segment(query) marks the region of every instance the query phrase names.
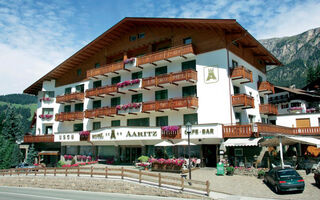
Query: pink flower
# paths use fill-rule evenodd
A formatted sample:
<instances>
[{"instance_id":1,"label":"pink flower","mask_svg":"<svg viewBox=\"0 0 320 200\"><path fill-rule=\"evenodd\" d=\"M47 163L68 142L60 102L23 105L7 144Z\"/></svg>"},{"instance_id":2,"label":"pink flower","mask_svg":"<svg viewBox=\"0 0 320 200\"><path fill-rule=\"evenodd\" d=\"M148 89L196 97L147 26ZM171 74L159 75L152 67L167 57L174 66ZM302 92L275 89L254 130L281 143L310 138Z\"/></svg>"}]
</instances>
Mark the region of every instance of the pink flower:
<instances>
[{"instance_id":1,"label":"pink flower","mask_svg":"<svg viewBox=\"0 0 320 200\"><path fill-rule=\"evenodd\" d=\"M69 160L72 160L73 158L72 154L71 156L70 154L68 157Z\"/></svg>"},{"instance_id":2,"label":"pink flower","mask_svg":"<svg viewBox=\"0 0 320 200\"><path fill-rule=\"evenodd\" d=\"M64 159L68 159L68 155L64 155Z\"/></svg>"},{"instance_id":3,"label":"pink flower","mask_svg":"<svg viewBox=\"0 0 320 200\"><path fill-rule=\"evenodd\" d=\"M117 105L116 108L117 110L121 110L121 106L119 105Z\"/></svg>"},{"instance_id":4,"label":"pink flower","mask_svg":"<svg viewBox=\"0 0 320 200\"><path fill-rule=\"evenodd\" d=\"M89 136L90 135L90 131L80 131L80 136Z\"/></svg>"}]
</instances>

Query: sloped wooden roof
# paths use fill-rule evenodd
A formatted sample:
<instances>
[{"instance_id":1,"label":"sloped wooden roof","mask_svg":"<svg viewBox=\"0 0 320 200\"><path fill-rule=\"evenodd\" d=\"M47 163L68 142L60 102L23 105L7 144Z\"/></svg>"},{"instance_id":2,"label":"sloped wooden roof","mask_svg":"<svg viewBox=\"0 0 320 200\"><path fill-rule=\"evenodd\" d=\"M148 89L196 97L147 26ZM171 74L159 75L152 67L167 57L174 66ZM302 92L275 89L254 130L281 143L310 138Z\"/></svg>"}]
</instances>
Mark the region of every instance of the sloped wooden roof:
<instances>
[{"instance_id":1,"label":"sloped wooden roof","mask_svg":"<svg viewBox=\"0 0 320 200\"><path fill-rule=\"evenodd\" d=\"M25 88L24 93L37 95L38 91L41 91L43 81L47 81L60 78L71 69L80 64L107 46L111 45L114 40L121 38L122 35L130 31L137 26L155 26L166 27L195 28L218 29L222 30L227 34L234 37L234 39L241 38L238 42L242 44L245 47L252 49L256 56L258 56L268 65L281 65L281 62L276 58L263 46L249 33L234 19L194 19L172 18L136 18L126 17L88 44L74 54L66 60L42 77L26 89Z\"/></svg>"}]
</instances>

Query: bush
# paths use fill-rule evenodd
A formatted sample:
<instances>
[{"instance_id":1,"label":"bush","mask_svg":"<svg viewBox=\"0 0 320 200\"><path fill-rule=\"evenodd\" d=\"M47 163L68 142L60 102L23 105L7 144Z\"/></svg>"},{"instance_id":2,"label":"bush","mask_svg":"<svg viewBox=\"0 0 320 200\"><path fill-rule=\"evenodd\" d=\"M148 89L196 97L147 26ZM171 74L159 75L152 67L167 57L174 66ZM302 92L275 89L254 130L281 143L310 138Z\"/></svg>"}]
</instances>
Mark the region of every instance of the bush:
<instances>
[{"instance_id":1,"label":"bush","mask_svg":"<svg viewBox=\"0 0 320 200\"><path fill-rule=\"evenodd\" d=\"M149 157L147 156L141 156L137 159L141 162L147 162L149 159Z\"/></svg>"},{"instance_id":2,"label":"bush","mask_svg":"<svg viewBox=\"0 0 320 200\"><path fill-rule=\"evenodd\" d=\"M72 165L76 164L75 163L75 159L72 159L71 164Z\"/></svg>"},{"instance_id":3,"label":"bush","mask_svg":"<svg viewBox=\"0 0 320 200\"><path fill-rule=\"evenodd\" d=\"M235 170L233 166L230 166L226 167L227 176L228 175L233 175L234 171Z\"/></svg>"},{"instance_id":4,"label":"bush","mask_svg":"<svg viewBox=\"0 0 320 200\"><path fill-rule=\"evenodd\" d=\"M60 160L59 162L58 160L57 167L61 168L64 164L65 166L65 162L64 162Z\"/></svg>"},{"instance_id":5,"label":"bush","mask_svg":"<svg viewBox=\"0 0 320 200\"><path fill-rule=\"evenodd\" d=\"M258 173L258 177L261 177L265 175L265 171L263 170L259 170Z\"/></svg>"}]
</instances>

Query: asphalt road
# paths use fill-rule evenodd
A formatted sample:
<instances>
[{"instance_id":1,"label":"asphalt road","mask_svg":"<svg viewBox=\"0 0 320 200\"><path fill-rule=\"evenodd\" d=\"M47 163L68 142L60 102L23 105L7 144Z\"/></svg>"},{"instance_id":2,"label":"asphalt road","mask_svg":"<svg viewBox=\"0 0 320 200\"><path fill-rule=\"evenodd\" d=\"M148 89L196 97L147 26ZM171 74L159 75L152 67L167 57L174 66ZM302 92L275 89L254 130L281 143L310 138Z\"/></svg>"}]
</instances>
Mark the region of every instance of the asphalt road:
<instances>
[{"instance_id":1,"label":"asphalt road","mask_svg":"<svg viewBox=\"0 0 320 200\"><path fill-rule=\"evenodd\" d=\"M54 189L32 188L10 187L0 187L0 200L22 200L20 199L27 200L158 200L169 199L164 197L149 196L141 195L133 195L113 193L89 192L85 191L63 190ZM178 200L180 198L169 198Z\"/></svg>"}]
</instances>

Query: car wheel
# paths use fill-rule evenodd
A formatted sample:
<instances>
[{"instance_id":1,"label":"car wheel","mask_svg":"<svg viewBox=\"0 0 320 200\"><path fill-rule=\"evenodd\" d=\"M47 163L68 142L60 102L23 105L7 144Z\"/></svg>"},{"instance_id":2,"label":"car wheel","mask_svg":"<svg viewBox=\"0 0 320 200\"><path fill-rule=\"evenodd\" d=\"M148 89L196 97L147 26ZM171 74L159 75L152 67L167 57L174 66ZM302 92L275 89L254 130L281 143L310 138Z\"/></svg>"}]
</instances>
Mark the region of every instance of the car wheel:
<instances>
[{"instance_id":1,"label":"car wheel","mask_svg":"<svg viewBox=\"0 0 320 200\"><path fill-rule=\"evenodd\" d=\"M303 193L304 190L299 190L298 193Z\"/></svg>"},{"instance_id":2,"label":"car wheel","mask_svg":"<svg viewBox=\"0 0 320 200\"><path fill-rule=\"evenodd\" d=\"M274 188L274 190L276 194L279 194L279 189L277 185L275 185Z\"/></svg>"},{"instance_id":3,"label":"car wheel","mask_svg":"<svg viewBox=\"0 0 320 200\"><path fill-rule=\"evenodd\" d=\"M264 183L267 184L268 184L268 181L266 177L264 177Z\"/></svg>"}]
</instances>

